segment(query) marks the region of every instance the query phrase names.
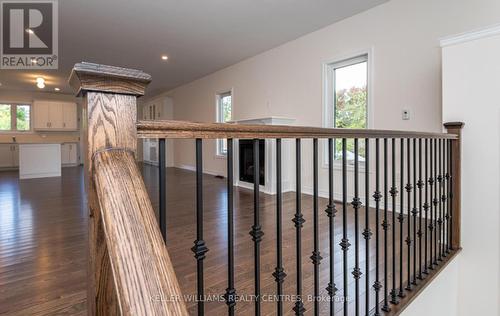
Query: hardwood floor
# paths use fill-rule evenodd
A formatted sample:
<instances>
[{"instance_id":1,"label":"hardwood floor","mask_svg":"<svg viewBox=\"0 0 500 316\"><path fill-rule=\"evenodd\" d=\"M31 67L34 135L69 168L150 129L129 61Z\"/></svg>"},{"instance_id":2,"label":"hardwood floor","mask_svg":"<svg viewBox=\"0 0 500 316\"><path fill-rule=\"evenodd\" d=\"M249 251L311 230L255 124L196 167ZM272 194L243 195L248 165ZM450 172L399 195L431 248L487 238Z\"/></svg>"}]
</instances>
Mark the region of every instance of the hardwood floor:
<instances>
[{"instance_id":1,"label":"hardwood floor","mask_svg":"<svg viewBox=\"0 0 500 316\"><path fill-rule=\"evenodd\" d=\"M0 314L17 315L86 315L86 268L87 220L82 168L63 168L62 178L35 179L18 181L17 172L0 172ZM195 238L195 206L194 173L176 168L167 168L167 245L184 295L196 295L196 262L190 249ZM205 262L205 294L218 296L224 293L227 286L227 229L225 180L205 175L204 182L205 241L209 249ZM253 293L253 243L248 233L253 223L253 192L239 187L235 192L235 279L237 292L243 299ZM261 224L265 235L261 244L261 276L262 294L271 295L275 293L275 282L272 276L276 262L275 233L275 197L261 194ZM295 193L286 193L283 198L283 255L286 277L284 285L285 294L291 295L295 294L295 230L291 220L295 211ZM309 315L313 310L312 302L306 295L312 295L313 285L313 268L310 257L312 250L312 196L303 195L303 211L306 222L303 229L302 258L304 283L305 305ZM326 287L329 279L328 219L324 211L327 200L319 199L320 225L320 241L322 260L320 268L322 297L327 298ZM341 224L342 212L340 206L335 221L335 281L338 288L342 288L342 253L338 244L342 236ZM143 166L143 175L155 209L158 205L157 178L157 167ZM351 273L354 263L354 228L353 213L351 209L348 214L350 248L349 253L349 296L354 298L354 280ZM224 302L211 301L206 304L207 315L226 315L226 306ZM365 273L365 255L364 240L360 234L360 265L363 275L360 280L360 292L364 295ZM253 301L238 301L235 312L239 315L253 315ZM370 250L370 288L374 280L375 243L372 235ZM275 315L275 302L262 302L263 315ZM294 303L288 299L284 304L284 309L289 315ZM327 315L329 302L321 302L321 315ZM196 302L188 302L189 312L194 315L196 311ZM383 254L381 250L380 280L383 280ZM370 211L371 228L374 233L374 212ZM364 223L365 209L360 209L360 223ZM370 293L370 306L374 306L373 289ZM360 307L364 312L364 297L360 301ZM336 305L337 313L342 307L340 301ZM406 278L406 263L403 270ZM354 311L351 305L349 315ZM342 296L341 290L336 294Z\"/></svg>"},{"instance_id":2,"label":"hardwood floor","mask_svg":"<svg viewBox=\"0 0 500 316\"><path fill-rule=\"evenodd\" d=\"M83 181L81 168L65 168L61 178L32 179L19 181L17 171L0 172L0 314L17 315L86 315L86 251L87 221Z\"/></svg>"}]
</instances>

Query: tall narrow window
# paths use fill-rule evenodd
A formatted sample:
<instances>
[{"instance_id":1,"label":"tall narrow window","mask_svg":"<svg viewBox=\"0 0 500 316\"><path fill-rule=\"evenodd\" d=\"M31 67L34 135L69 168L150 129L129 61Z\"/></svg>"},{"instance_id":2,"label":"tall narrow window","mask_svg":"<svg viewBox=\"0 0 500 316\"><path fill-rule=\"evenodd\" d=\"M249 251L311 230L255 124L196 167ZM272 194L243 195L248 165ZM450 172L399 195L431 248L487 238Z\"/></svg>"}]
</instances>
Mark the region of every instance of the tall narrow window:
<instances>
[{"instance_id":1,"label":"tall narrow window","mask_svg":"<svg viewBox=\"0 0 500 316\"><path fill-rule=\"evenodd\" d=\"M0 131L11 131L12 121L12 116L11 105L9 104L0 104Z\"/></svg>"},{"instance_id":2,"label":"tall narrow window","mask_svg":"<svg viewBox=\"0 0 500 316\"><path fill-rule=\"evenodd\" d=\"M16 127L17 131L29 131L30 129L30 106L28 105L17 105L16 108Z\"/></svg>"},{"instance_id":3,"label":"tall narrow window","mask_svg":"<svg viewBox=\"0 0 500 316\"><path fill-rule=\"evenodd\" d=\"M0 131L15 132L30 131L31 127L30 111L31 105L15 104L0 104Z\"/></svg>"},{"instance_id":4,"label":"tall narrow window","mask_svg":"<svg viewBox=\"0 0 500 316\"><path fill-rule=\"evenodd\" d=\"M368 118L368 55L362 55L353 58L333 63L327 65L327 76L326 80L327 97L326 110L328 127L358 129L367 128ZM353 140L347 141L347 152L349 160L354 160ZM335 159L341 159L341 140L337 140L335 146ZM359 161L364 161L365 152L361 145L359 151Z\"/></svg>"},{"instance_id":5,"label":"tall narrow window","mask_svg":"<svg viewBox=\"0 0 500 316\"><path fill-rule=\"evenodd\" d=\"M228 121L232 120L232 96L230 91L225 93L217 94L217 122L222 123L228 122ZM227 139L217 139L217 155L221 156L225 156L227 153Z\"/></svg>"}]
</instances>

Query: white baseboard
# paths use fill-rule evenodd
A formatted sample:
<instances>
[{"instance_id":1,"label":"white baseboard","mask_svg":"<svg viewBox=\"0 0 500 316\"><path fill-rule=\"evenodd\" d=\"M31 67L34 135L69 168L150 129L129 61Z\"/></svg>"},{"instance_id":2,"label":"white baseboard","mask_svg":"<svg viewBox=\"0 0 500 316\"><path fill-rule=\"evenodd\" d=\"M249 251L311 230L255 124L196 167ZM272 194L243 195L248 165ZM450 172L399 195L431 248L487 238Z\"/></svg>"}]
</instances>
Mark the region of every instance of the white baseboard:
<instances>
[{"instance_id":1,"label":"white baseboard","mask_svg":"<svg viewBox=\"0 0 500 316\"><path fill-rule=\"evenodd\" d=\"M174 165L173 167L186 170L192 171L196 171L196 167L191 165L188 165L182 164L180 165ZM226 177L215 171L204 169L203 172L205 174L216 176L221 176Z\"/></svg>"},{"instance_id":2,"label":"white baseboard","mask_svg":"<svg viewBox=\"0 0 500 316\"><path fill-rule=\"evenodd\" d=\"M61 177L61 172L44 172L40 173L24 174L20 174L19 178L22 180L23 179L43 178L52 177Z\"/></svg>"}]
</instances>

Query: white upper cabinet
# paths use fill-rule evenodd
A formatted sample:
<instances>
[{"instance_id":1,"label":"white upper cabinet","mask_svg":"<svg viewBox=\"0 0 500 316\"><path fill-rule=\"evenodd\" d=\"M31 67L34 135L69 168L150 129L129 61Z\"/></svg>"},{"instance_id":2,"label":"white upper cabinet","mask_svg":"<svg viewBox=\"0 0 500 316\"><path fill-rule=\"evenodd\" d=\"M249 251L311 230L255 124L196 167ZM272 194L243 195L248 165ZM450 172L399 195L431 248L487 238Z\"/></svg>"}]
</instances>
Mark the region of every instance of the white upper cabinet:
<instances>
[{"instance_id":1,"label":"white upper cabinet","mask_svg":"<svg viewBox=\"0 0 500 316\"><path fill-rule=\"evenodd\" d=\"M51 104L51 102L43 101L35 101L33 105L33 125L34 129L49 129L50 127L49 121L50 123L49 115Z\"/></svg>"},{"instance_id":2,"label":"white upper cabinet","mask_svg":"<svg viewBox=\"0 0 500 316\"><path fill-rule=\"evenodd\" d=\"M161 120L172 119L173 113L173 100L169 97L162 97L164 98L159 98L151 101L143 105L143 112L142 119L147 120Z\"/></svg>"},{"instance_id":3,"label":"white upper cabinet","mask_svg":"<svg viewBox=\"0 0 500 316\"><path fill-rule=\"evenodd\" d=\"M76 130L78 129L77 124L77 109L76 104L73 103L63 104L63 128L68 129Z\"/></svg>"},{"instance_id":4,"label":"white upper cabinet","mask_svg":"<svg viewBox=\"0 0 500 316\"><path fill-rule=\"evenodd\" d=\"M34 117L34 130L44 130L48 131L52 130L59 131L74 131L78 130L77 117L77 107L76 103L55 101L34 101L33 105Z\"/></svg>"},{"instance_id":5,"label":"white upper cabinet","mask_svg":"<svg viewBox=\"0 0 500 316\"><path fill-rule=\"evenodd\" d=\"M55 129L63 129L64 123L63 109L66 105L61 103L55 102L50 104L49 112L50 128Z\"/></svg>"}]
</instances>

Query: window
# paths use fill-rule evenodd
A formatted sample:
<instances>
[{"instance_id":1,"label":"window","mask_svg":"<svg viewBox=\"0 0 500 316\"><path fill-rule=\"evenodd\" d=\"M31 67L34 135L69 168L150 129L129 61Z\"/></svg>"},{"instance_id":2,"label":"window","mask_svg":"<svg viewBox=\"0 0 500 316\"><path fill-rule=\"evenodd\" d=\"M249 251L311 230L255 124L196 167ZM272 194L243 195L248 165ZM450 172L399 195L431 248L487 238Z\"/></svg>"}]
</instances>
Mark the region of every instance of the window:
<instances>
[{"instance_id":1,"label":"window","mask_svg":"<svg viewBox=\"0 0 500 316\"><path fill-rule=\"evenodd\" d=\"M15 104L0 104L0 131L29 131L31 128L30 113L31 105Z\"/></svg>"},{"instance_id":2,"label":"window","mask_svg":"<svg viewBox=\"0 0 500 316\"><path fill-rule=\"evenodd\" d=\"M368 128L368 54L363 55L338 62L331 63L326 65L326 76L325 80L326 96L326 107L325 112L327 116L325 120L327 127L360 129L359 128ZM338 138L335 142L335 159L339 161L342 157L342 140ZM347 154L348 160L354 160L354 141L351 139L347 141ZM365 157L364 146L364 141L359 141L359 161L363 162ZM327 157L327 150L325 150L325 157Z\"/></svg>"},{"instance_id":3,"label":"window","mask_svg":"<svg viewBox=\"0 0 500 316\"><path fill-rule=\"evenodd\" d=\"M228 122L228 121L232 120L232 96L230 91L224 93L218 94L216 99L217 105L217 122L222 123ZM227 139L217 139L217 155L221 156L225 156L227 153Z\"/></svg>"}]
</instances>

